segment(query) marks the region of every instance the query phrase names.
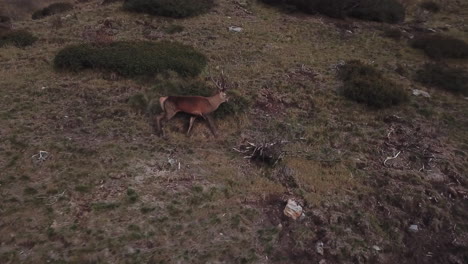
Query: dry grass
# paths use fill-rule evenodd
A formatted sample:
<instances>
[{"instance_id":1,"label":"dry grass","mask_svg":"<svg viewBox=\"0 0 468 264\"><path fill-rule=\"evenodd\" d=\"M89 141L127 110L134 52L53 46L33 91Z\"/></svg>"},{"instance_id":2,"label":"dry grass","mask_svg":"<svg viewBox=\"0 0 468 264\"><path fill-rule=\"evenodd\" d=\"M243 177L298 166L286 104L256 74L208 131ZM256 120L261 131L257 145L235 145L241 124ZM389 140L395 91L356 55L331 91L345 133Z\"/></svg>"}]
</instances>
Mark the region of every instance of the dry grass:
<instances>
[{"instance_id":1,"label":"dry grass","mask_svg":"<svg viewBox=\"0 0 468 264\"><path fill-rule=\"evenodd\" d=\"M361 22L350 34L335 25L336 21L313 16L287 15L253 2L247 13L229 0L221 0L213 11L205 15L177 22L185 29L180 33L171 35L163 31L172 21L124 13L116 3L96 8L98 1L78 4L73 16L56 29L50 28L50 17L40 21L19 21L16 26L29 29L40 37L36 45L22 49L7 47L0 50L0 86L4 100L0 107L0 183L1 197L0 258L8 263L76 262L145 263L150 260L168 262L228 262L261 263L276 250L292 253L299 249L313 249L315 240L324 231L331 236L326 248L332 259L351 259L365 253L375 244L382 245L391 257L399 259L416 243L425 243L432 250L431 238L405 244L407 220L423 221L410 202L398 198L397 187L404 189L405 197L417 191L414 199L424 208L446 204L461 208L442 222L463 227L463 222L454 218L465 211L460 198L448 199L448 189L437 190L419 171L417 188L405 178L384 172L394 172L395 168L382 168L382 159L394 153L380 152L381 142L387 135L391 125L382 121L388 116L397 115L415 123L429 124L440 129L439 140L452 151L443 159L461 161L466 150L465 99L438 91L431 91L432 99L413 98L411 103L404 107L373 112L342 99L335 90L340 86L334 67L342 60L359 59L379 65L389 77L404 86L417 85L393 72L397 63L411 69L423 63L425 56L399 42L380 37L373 23ZM150 31L167 39L192 45L208 56L210 62L200 78L208 77L219 66L245 97L252 98L252 106L245 115L216 120L221 137L215 140L202 122L198 122L190 139L178 131L189 122L182 115L167 126L167 140L152 135L148 117L135 112L127 102L128 98L151 87L155 79L131 80L110 78L107 74L87 71L76 73L56 73L52 66L53 57L63 46L83 42L81 32L88 27L99 27L107 16L122 23L114 36L116 41L145 40L143 32ZM288 138L286 165L294 169L301 188L289 190L280 183L269 179L264 169L249 163L231 149L244 139L270 137ZM308 201L306 222L294 222L269 215L263 201L270 195L300 196ZM443 22L453 24L449 34L464 38L458 14ZM295 244L282 244L285 232L302 235ZM50 156L42 163L31 158L41 150L49 152ZM325 223L318 225L315 221L311 209L324 213ZM460 162L446 164L455 171L466 172L466 167ZM434 195L443 191L445 196L437 196L440 203L433 203L422 188ZM231 25L243 26L244 31L238 34L226 30ZM285 228L283 233L268 232L279 223ZM430 229L432 235L450 234L444 226L440 231ZM421 116L422 109L431 109L435 115ZM366 163L365 169L357 169L356 159ZM388 233L401 234L402 238L388 239ZM383 208L389 208L395 217L389 218ZM129 198L129 189L133 190L137 198ZM319 258L312 250L307 252L315 259ZM295 257L285 253L288 262ZM437 25L439 20L433 20L428 25ZM414 251L417 257L427 254ZM363 242L352 244L353 238ZM464 234L460 228L455 233Z\"/></svg>"}]
</instances>

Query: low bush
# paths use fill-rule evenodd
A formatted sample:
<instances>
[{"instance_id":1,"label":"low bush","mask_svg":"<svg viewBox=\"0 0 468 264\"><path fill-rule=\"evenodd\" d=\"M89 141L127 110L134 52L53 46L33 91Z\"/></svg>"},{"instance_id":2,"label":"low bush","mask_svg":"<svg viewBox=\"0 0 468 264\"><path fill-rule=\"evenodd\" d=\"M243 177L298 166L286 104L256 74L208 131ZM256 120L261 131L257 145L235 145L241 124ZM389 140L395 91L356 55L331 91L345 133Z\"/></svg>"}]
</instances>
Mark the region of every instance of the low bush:
<instances>
[{"instance_id":1,"label":"low bush","mask_svg":"<svg viewBox=\"0 0 468 264\"><path fill-rule=\"evenodd\" d=\"M69 3L54 3L42 9L37 11L32 14L32 19L36 20L39 19L49 16L65 12L70 10L73 9L73 5Z\"/></svg>"},{"instance_id":2,"label":"low bush","mask_svg":"<svg viewBox=\"0 0 468 264\"><path fill-rule=\"evenodd\" d=\"M215 111L214 116L217 118L225 118L225 117L243 113L247 111L250 105L250 101L246 98L242 96L240 92L236 90L228 90L227 93L229 100L229 101L224 103L220 105L216 112Z\"/></svg>"},{"instance_id":3,"label":"low bush","mask_svg":"<svg viewBox=\"0 0 468 264\"><path fill-rule=\"evenodd\" d=\"M214 0L125 0L124 4L123 6L125 10L136 12L147 13L151 15L171 17L178 18L182 18L194 16L202 14L208 12L214 5Z\"/></svg>"},{"instance_id":4,"label":"low bush","mask_svg":"<svg viewBox=\"0 0 468 264\"><path fill-rule=\"evenodd\" d=\"M359 61L350 61L339 68L339 77L343 80L344 84L343 90L344 96L359 103L362 103L375 108L382 108L397 105L408 100L409 96L405 90L392 81L383 76L383 74L374 67L363 63Z\"/></svg>"},{"instance_id":5,"label":"low bush","mask_svg":"<svg viewBox=\"0 0 468 264\"><path fill-rule=\"evenodd\" d=\"M396 23L403 22L405 18L405 9L401 3L395 0L360 0L358 5L355 7L350 9L348 13L349 16L364 20L375 21L379 22L392 23Z\"/></svg>"},{"instance_id":6,"label":"low bush","mask_svg":"<svg viewBox=\"0 0 468 264\"><path fill-rule=\"evenodd\" d=\"M439 4L433 1L422 1L419 6L423 9L427 10L434 13L441 11L439 10L441 9Z\"/></svg>"},{"instance_id":7,"label":"low bush","mask_svg":"<svg viewBox=\"0 0 468 264\"><path fill-rule=\"evenodd\" d=\"M105 46L94 46L90 44L82 44L69 46L60 51L55 57L54 64L57 69L61 69L73 71L77 71L89 68L111 71L127 77L146 76L153 76L158 73L173 71L183 76L195 76L199 74L205 66L207 62L206 57L189 46L174 42L162 41L157 43L149 42L115 42Z\"/></svg>"},{"instance_id":8,"label":"low bush","mask_svg":"<svg viewBox=\"0 0 468 264\"><path fill-rule=\"evenodd\" d=\"M300 11L311 14L319 13L336 18L342 18L349 16L364 20L392 23L398 23L404 21L405 15L405 9L401 3L396 0L260 0L269 5L294 6Z\"/></svg>"},{"instance_id":9,"label":"low bush","mask_svg":"<svg viewBox=\"0 0 468 264\"><path fill-rule=\"evenodd\" d=\"M468 73L460 68L454 68L439 64L427 63L422 68L417 71L416 76L416 80L423 84L440 88L449 91L456 93L461 93L468 96Z\"/></svg>"},{"instance_id":10,"label":"low bush","mask_svg":"<svg viewBox=\"0 0 468 264\"><path fill-rule=\"evenodd\" d=\"M434 59L451 58L457 59L461 59L468 58L468 44L462 40L448 36L442 35L422 35L418 36L412 41L411 46L414 48L423 50L428 56Z\"/></svg>"},{"instance_id":11,"label":"low bush","mask_svg":"<svg viewBox=\"0 0 468 264\"><path fill-rule=\"evenodd\" d=\"M33 44L37 41L37 37L26 31L22 30L13 30L15 31L10 31L3 33L0 34L0 47L11 45L22 48L23 47L29 46Z\"/></svg>"}]
</instances>

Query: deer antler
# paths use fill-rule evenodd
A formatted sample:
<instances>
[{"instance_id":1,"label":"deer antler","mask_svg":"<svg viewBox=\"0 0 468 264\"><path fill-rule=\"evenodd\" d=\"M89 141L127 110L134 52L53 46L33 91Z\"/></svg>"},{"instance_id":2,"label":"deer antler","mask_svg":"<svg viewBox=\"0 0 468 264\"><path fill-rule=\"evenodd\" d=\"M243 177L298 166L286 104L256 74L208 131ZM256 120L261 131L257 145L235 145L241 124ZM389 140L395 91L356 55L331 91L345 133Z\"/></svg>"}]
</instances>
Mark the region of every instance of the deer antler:
<instances>
[{"instance_id":1,"label":"deer antler","mask_svg":"<svg viewBox=\"0 0 468 264\"><path fill-rule=\"evenodd\" d=\"M227 89L227 84L226 79L224 73L224 72L222 69L220 76L220 77L218 81L214 80L212 76L210 74L210 78L220 91L226 91Z\"/></svg>"}]
</instances>

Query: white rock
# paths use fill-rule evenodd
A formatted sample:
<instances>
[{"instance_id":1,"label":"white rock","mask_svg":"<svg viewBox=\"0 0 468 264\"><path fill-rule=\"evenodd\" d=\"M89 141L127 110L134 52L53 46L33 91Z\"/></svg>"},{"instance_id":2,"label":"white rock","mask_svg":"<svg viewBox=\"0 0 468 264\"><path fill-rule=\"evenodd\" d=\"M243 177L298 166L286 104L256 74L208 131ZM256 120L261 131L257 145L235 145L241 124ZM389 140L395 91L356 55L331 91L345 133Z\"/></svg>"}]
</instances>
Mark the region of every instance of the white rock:
<instances>
[{"instance_id":1,"label":"white rock","mask_svg":"<svg viewBox=\"0 0 468 264\"><path fill-rule=\"evenodd\" d=\"M409 230L411 232L418 232L419 230L418 225L410 225Z\"/></svg>"},{"instance_id":2,"label":"white rock","mask_svg":"<svg viewBox=\"0 0 468 264\"><path fill-rule=\"evenodd\" d=\"M228 28L230 32L240 32L244 29L243 28L235 26L231 26Z\"/></svg>"},{"instance_id":3,"label":"white rock","mask_svg":"<svg viewBox=\"0 0 468 264\"><path fill-rule=\"evenodd\" d=\"M381 248L378 246L374 245L372 248L377 251L381 251Z\"/></svg>"},{"instance_id":4,"label":"white rock","mask_svg":"<svg viewBox=\"0 0 468 264\"><path fill-rule=\"evenodd\" d=\"M303 211L302 207L295 202L294 200L288 199L287 205L286 206L284 210L284 214L289 217L295 220L301 216Z\"/></svg>"},{"instance_id":5,"label":"white rock","mask_svg":"<svg viewBox=\"0 0 468 264\"><path fill-rule=\"evenodd\" d=\"M316 243L316 252L321 255L324 255L324 248L323 250L324 243L320 241Z\"/></svg>"},{"instance_id":6,"label":"white rock","mask_svg":"<svg viewBox=\"0 0 468 264\"><path fill-rule=\"evenodd\" d=\"M422 96L428 98L430 98L431 97L429 93L428 92L416 89L413 89L412 94L415 96Z\"/></svg>"}]
</instances>

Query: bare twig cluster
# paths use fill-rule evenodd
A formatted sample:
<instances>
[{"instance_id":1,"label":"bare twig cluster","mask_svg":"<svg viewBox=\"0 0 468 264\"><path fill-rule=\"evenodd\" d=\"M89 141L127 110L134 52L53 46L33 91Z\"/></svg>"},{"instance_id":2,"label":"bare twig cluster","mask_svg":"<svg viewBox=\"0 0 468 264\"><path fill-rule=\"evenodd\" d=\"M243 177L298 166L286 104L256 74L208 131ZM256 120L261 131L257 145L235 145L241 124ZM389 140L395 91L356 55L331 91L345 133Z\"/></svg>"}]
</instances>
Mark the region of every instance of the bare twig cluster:
<instances>
[{"instance_id":1,"label":"bare twig cluster","mask_svg":"<svg viewBox=\"0 0 468 264\"><path fill-rule=\"evenodd\" d=\"M283 145L288 141L277 141L269 142L253 143L248 141L244 141L246 142L242 144L237 148L232 148L236 151L243 154L245 159L248 159L254 161L260 161L268 164L274 166L283 159L284 155L285 155L285 151L283 151Z\"/></svg>"}]
</instances>

